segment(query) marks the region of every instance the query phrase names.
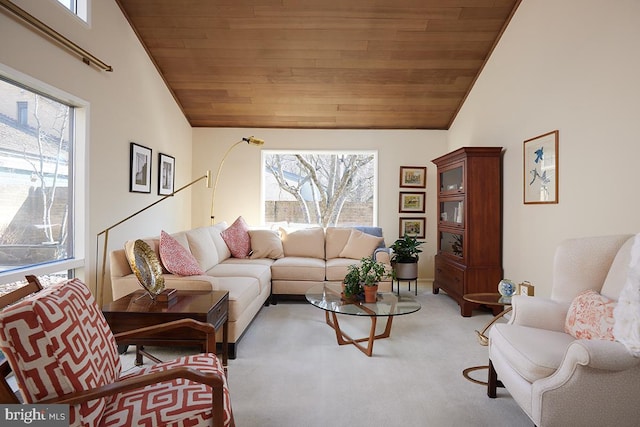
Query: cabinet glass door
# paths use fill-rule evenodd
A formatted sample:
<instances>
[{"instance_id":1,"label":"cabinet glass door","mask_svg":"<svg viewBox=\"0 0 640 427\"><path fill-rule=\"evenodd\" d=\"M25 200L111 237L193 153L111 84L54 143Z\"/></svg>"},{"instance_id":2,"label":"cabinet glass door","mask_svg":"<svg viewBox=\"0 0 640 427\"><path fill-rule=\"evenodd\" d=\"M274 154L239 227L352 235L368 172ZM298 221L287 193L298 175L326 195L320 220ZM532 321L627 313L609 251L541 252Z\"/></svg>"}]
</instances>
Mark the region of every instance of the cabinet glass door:
<instances>
[{"instance_id":1,"label":"cabinet glass door","mask_svg":"<svg viewBox=\"0 0 640 427\"><path fill-rule=\"evenodd\" d=\"M452 201L440 201L440 220L444 222L448 222L453 224L457 226L463 226L464 220L464 204L463 200L456 200Z\"/></svg>"},{"instance_id":2,"label":"cabinet glass door","mask_svg":"<svg viewBox=\"0 0 640 427\"><path fill-rule=\"evenodd\" d=\"M460 166L445 170L440 175L441 192L447 192L458 191L463 190L463 167L461 164Z\"/></svg>"},{"instance_id":3,"label":"cabinet glass door","mask_svg":"<svg viewBox=\"0 0 640 427\"><path fill-rule=\"evenodd\" d=\"M464 238L463 234L448 232L440 231L440 249L441 253L446 254L460 258L464 258Z\"/></svg>"}]
</instances>

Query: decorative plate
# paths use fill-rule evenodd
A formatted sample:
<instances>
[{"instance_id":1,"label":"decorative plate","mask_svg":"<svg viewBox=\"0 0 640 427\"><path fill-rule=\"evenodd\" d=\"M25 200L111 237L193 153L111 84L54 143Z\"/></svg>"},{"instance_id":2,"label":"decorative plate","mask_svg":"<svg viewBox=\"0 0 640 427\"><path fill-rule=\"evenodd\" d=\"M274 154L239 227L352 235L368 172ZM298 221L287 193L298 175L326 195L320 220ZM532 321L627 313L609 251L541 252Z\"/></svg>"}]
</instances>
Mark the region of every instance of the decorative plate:
<instances>
[{"instance_id":1,"label":"decorative plate","mask_svg":"<svg viewBox=\"0 0 640 427\"><path fill-rule=\"evenodd\" d=\"M134 242L128 242L125 248L128 261L141 286L147 291L151 298L155 300L156 296L164 290L165 286L161 265L154 251L147 243L139 239Z\"/></svg>"}]
</instances>

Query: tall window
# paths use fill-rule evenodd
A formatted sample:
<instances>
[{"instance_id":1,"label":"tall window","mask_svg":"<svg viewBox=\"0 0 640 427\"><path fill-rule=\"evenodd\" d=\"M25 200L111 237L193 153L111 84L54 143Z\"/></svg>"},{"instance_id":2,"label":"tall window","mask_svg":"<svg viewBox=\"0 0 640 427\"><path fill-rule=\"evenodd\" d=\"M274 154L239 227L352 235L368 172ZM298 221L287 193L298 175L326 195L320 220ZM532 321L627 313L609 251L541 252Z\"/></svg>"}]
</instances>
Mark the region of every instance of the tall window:
<instances>
[{"instance_id":1,"label":"tall window","mask_svg":"<svg viewBox=\"0 0 640 427\"><path fill-rule=\"evenodd\" d=\"M306 151L299 152L263 150L263 178L264 224L272 224L282 222L299 225L308 224L332 226L376 225L377 173L377 152L371 151L346 152Z\"/></svg>"},{"instance_id":2,"label":"tall window","mask_svg":"<svg viewBox=\"0 0 640 427\"><path fill-rule=\"evenodd\" d=\"M0 276L5 277L6 272L56 263L51 268L68 269L66 264L59 262L74 258L73 195L73 146L74 108L53 98L13 82L0 79L0 170Z\"/></svg>"}]
</instances>

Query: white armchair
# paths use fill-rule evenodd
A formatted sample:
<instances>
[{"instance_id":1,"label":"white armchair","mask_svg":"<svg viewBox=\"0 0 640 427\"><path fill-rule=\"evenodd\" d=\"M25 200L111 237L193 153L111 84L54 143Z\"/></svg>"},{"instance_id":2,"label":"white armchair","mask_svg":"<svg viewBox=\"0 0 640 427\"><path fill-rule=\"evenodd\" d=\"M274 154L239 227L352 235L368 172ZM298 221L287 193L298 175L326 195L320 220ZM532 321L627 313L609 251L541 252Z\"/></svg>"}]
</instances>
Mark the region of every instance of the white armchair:
<instances>
[{"instance_id":1,"label":"white armchair","mask_svg":"<svg viewBox=\"0 0 640 427\"><path fill-rule=\"evenodd\" d=\"M512 315L508 323L494 325L489 334L489 362L488 395L494 399L497 395L497 386L502 385L537 426L636 426L640 419L640 358L635 358L621 342L599 339L577 339L565 332L565 323L571 302L581 292L590 289L616 301L627 279L634 235L618 235L567 240L558 247L555 255L551 298L514 296L512 300Z\"/></svg>"}]
</instances>

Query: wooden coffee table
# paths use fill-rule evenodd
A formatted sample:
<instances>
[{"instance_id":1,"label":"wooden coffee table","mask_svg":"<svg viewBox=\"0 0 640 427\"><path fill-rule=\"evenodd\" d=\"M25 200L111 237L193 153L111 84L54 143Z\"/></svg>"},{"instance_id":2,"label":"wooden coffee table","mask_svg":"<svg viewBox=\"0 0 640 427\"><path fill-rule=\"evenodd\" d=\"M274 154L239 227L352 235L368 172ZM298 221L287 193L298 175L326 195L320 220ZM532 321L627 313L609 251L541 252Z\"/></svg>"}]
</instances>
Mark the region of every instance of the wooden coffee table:
<instances>
[{"instance_id":1,"label":"wooden coffee table","mask_svg":"<svg viewBox=\"0 0 640 427\"><path fill-rule=\"evenodd\" d=\"M217 332L221 327L223 336L222 349L223 366L226 366L228 361L228 291L200 291L178 290L176 298L170 302L153 302L142 289L103 306L102 311L114 334L131 330L182 319L191 319L212 324ZM172 332L166 332L161 335L150 335L146 337L120 341L118 345L136 345L136 364L142 364L142 355L146 356L157 363L158 359L144 351L144 345L169 346L199 346L203 352L206 347L206 338L196 332L183 329L178 329Z\"/></svg>"}]
</instances>

